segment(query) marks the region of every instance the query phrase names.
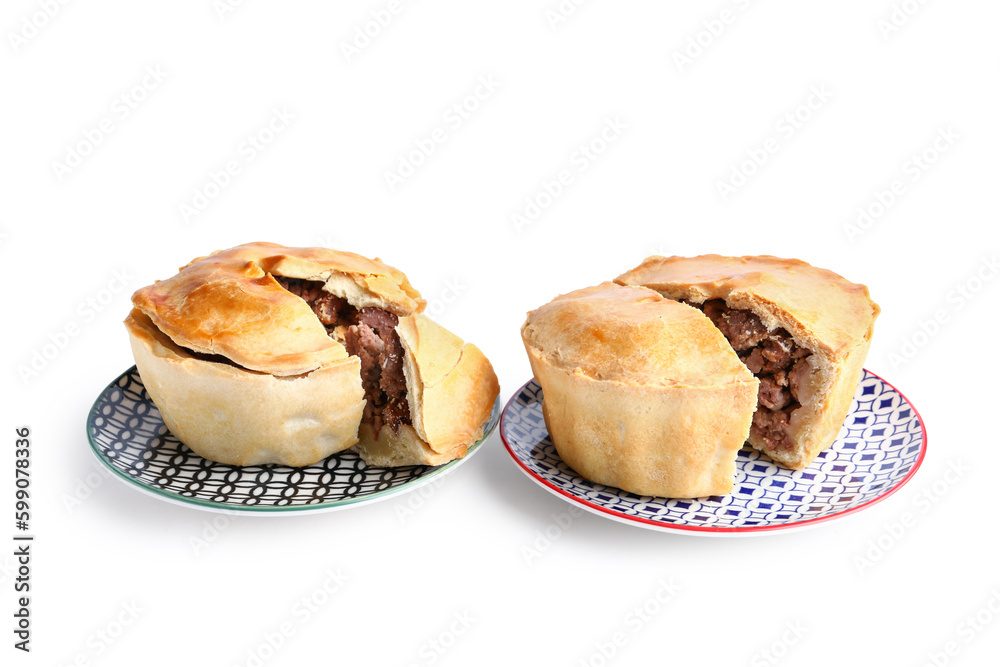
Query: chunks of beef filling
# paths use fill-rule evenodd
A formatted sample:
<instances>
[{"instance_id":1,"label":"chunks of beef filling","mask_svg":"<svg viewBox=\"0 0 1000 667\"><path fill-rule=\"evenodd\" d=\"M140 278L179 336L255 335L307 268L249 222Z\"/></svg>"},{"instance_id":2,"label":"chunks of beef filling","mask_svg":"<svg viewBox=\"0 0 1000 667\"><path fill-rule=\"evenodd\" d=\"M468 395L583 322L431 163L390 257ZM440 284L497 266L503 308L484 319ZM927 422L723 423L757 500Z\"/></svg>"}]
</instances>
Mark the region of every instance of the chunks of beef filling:
<instances>
[{"instance_id":1,"label":"chunks of beef filling","mask_svg":"<svg viewBox=\"0 0 1000 667\"><path fill-rule=\"evenodd\" d=\"M403 366L403 348L395 328L398 323L397 316L380 308L368 307L357 310L345 300L323 290L323 282L275 277L282 287L305 300L311 307L332 338L337 327L345 327L344 341L348 354L359 357L361 364L361 378L366 400L363 421L372 425L376 438L385 424L398 433L399 424L411 424Z\"/></svg>"},{"instance_id":2,"label":"chunks of beef filling","mask_svg":"<svg viewBox=\"0 0 1000 667\"><path fill-rule=\"evenodd\" d=\"M359 323L348 328L346 338L346 346L349 354L358 356L361 361L361 376L367 402L364 411L363 420L372 425L376 438L384 424L389 426L397 433L400 424L411 424L403 366L403 349L395 327L398 322L397 316L382 309L367 307L360 310L358 314Z\"/></svg>"},{"instance_id":3,"label":"chunks of beef filling","mask_svg":"<svg viewBox=\"0 0 1000 667\"><path fill-rule=\"evenodd\" d=\"M341 324L346 325L353 324L356 319L356 310L344 299L323 290L324 282L288 278L275 276L275 278L283 288L306 301L323 324L330 330Z\"/></svg>"},{"instance_id":4,"label":"chunks of beef filling","mask_svg":"<svg viewBox=\"0 0 1000 667\"><path fill-rule=\"evenodd\" d=\"M770 332L757 315L751 311L729 308L723 299L714 299L701 304L688 304L701 308L723 334L748 368L759 379L758 406L750 429L761 438L768 450L786 450L794 447L788 432L792 412L800 406L799 397L800 383L810 370L806 360L812 353L797 345L786 330L780 328Z\"/></svg>"}]
</instances>

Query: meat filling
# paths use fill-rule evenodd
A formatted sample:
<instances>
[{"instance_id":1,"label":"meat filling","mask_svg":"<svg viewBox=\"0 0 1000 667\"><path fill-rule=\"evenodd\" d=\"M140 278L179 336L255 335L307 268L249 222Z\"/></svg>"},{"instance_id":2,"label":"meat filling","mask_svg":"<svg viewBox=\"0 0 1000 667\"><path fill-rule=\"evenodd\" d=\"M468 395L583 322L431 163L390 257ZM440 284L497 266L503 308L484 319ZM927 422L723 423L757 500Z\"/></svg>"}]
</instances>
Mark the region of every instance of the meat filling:
<instances>
[{"instance_id":1,"label":"meat filling","mask_svg":"<svg viewBox=\"0 0 1000 667\"><path fill-rule=\"evenodd\" d=\"M306 301L310 306L321 322L329 331L339 325L350 325L355 323L357 318L357 311L344 299L323 290L324 282L277 277L275 278L283 288Z\"/></svg>"},{"instance_id":2,"label":"meat filling","mask_svg":"<svg viewBox=\"0 0 1000 667\"><path fill-rule=\"evenodd\" d=\"M400 424L411 424L403 366L403 349L398 335L395 330L398 320L397 316L382 309L367 307L358 312L358 324L349 327L346 336L347 353L360 357L362 381L367 402L365 407L363 420L372 425L376 438L384 425L390 426L397 433Z\"/></svg>"},{"instance_id":3,"label":"meat filling","mask_svg":"<svg viewBox=\"0 0 1000 667\"><path fill-rule=\"evenodd\" d=\"M799 399L800 387L809 371L807 359L812 353L797 345L785 329L770 331L752 311L729 308L723 299L714 299L701 304L689 304L702 310L722 332L747 367L759 379L758 406L752 421L751 430L764 442L766 449L773 451L788 450L794 446L788 432L792 413L801 406Z\"/></svg>"},{"instance_id":4,"label":"meat filling","mask_svg":"<svg viewBox=\"0 0 1000 667\"><path fill-rule=\"evenodd\" d=\"M395 328L398 323L398 316L385 310L373 307L355 309L346 300L322 290L323 282L274 277L286 290L306 300L331 337L342 341L350 355L359 357L361 364L361 378L366 401L362 421L371 425L377 438L383 426L388 426L398 433L399 425L411 423L403 365L403 351L401 342Z\"/></svg>"}]
</instances>

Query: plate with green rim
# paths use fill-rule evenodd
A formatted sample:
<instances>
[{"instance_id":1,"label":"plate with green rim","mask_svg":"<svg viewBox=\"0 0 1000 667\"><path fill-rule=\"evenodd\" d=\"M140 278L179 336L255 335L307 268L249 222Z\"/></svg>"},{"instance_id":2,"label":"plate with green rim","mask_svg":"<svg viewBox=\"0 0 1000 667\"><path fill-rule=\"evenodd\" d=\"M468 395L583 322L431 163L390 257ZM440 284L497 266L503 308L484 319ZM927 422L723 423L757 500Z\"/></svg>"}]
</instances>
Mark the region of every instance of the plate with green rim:
<instances>
[{"instance_id":1,"label":"plate with green rim","mask_svg":"<svg viewBox=\"0 0 1000 667\"><path fill-rule=\"evenodd\" d=\"M498 396L481 439L469 448L466 456L440 466L369 467L353 449L337 453L313 465L300 468L278 465L236 466L209 461L196 454L170 433L145 388L134 365L108 385L97 398L87 418L87 433L93 453L117 478L136 489L163 500L209 511L268 514L310 511L333 511L379 501L411 491L452 471L475 454L489 437L498 423L501 403Z\"/></svg>"}]
</instances>

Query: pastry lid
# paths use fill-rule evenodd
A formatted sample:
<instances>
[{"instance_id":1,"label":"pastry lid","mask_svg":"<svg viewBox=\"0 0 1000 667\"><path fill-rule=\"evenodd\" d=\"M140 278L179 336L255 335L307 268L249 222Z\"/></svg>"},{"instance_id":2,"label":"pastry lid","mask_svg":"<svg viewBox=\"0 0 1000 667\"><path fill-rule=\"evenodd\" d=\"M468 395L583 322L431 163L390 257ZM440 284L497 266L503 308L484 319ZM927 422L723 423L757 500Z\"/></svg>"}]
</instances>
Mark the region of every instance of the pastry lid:
<instances>
[{"instance_id":1,"label":"pastry lid","mask_svg":"<svg viewBox=\"0 0 1000 667\"><path fill-rule=\"evenodd\" d=\"M249 243L193 260L174 276L138 290L132 298L135 307L149 317L155 326L179 345L199 353L220 355L245 368L281 376L302 374L348 357L342 344L331 338L307 303L283 288L273 276L323 281L325 290L347 299L354 307L376 306L404 316L417 313L426 305L402 272L379 261L351 253L319 248L291 248L269 243Z\"/></svg>"},{"instance_id":2,"label":"pastry lid","mask_svg":"<svg viewBox=\"0 0 1000 667\"><path fill-rule=\"evenodd\" d=\"M767 320L777 318L794 334L804 336L806 331L813 346L836 350L855 345L859 340L870 338L873 324L881 309L871 300L867 286L853 283L831 271L813 266L801 260L764 256L729 257L717 255L703 255L695 257L650 257L637 267L619 276L615 282L625 285L640 285L650 288L667 297L701 303L708 299L723 298L733 307L751 307Z\"/></svg>"},{"instance_id":3,"label":"pastry lid","mask_svg":"<svg viewBox=\"0 0 1000 667\"><path fill-rule=\"evenodd\" d=\"M522 337L527 347L552 365L602 381L622 382L629 385L715 387L741 382L754 383L755 379L730 346L723 335L702 312L692 307L663 297L651 289L606 283L568 293L529 313L522 329Z\"/></svg>"}]
</instances>

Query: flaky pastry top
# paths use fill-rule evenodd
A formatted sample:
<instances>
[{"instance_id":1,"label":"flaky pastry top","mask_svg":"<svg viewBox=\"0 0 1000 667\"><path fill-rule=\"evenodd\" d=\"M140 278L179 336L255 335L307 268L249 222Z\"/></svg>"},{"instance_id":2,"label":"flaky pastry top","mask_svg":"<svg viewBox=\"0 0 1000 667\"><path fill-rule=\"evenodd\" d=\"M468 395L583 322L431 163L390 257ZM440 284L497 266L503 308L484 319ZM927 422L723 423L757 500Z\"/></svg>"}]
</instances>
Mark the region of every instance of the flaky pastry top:
<instances>
[{"instance_id":1,"label":"flaky pastry top","mask_svg":"<svg viewBox=\"0 0 1000 667\"><path fill-rule=\"evenodd\" d=\"M302 299L281 287L274 276L325 282L324 289L343 298L356 307L377 306L404 317L422 311L425 303L402 272L381 262L352 253L321 248L292 248L270 243L249 243L193 260L172 277L137 290L132 298L134 306L177 344L199 353L220 355L245 368L281 376L302 374L348 357L343 345L329 336L310 306Z\"/></svg>"},{"instance_id":2,"label":"flaky pastry top","mask_svg":"<svg viewBox=\"0 0 1000 667\"><path fill-rule=\"evenodd\" d=\"M664 298L652 290L640 287L629 287L607 282L599 285L570 292L529 313L522 329L522 337L528 348L548 363L599 381L609 381L641 386L673 386L714 387L730 385L736 382L757 382L741 362L722 334L702 312L690 306Z\"/></svg>"},{"instance_id":3,"label":"flaky pastry top","mask_svg":"<svg viewBox=\"0 0 1000 667\"><path fill-rule=\"evenodd\" d=\"M871 336L872 326L881 309L870 299L868 287L851 282L831 271L813 266L801 260L764 256L729 257L711 254L694 257L650 257L637 267L619 276L615 281L619 284L645 286L667 297L698 303L717 298L725 299L731 307L752 309L770 326L781 325L814 349L837 355Z\"/></svg>"}]
</instances>

